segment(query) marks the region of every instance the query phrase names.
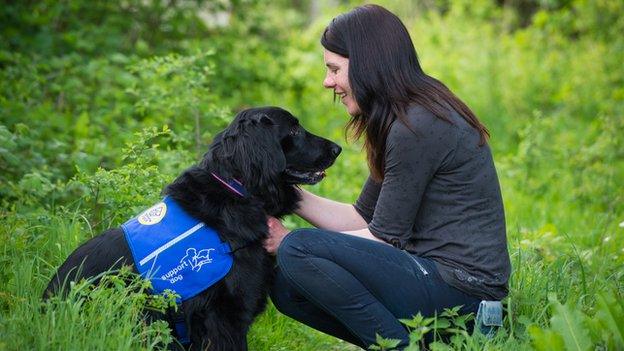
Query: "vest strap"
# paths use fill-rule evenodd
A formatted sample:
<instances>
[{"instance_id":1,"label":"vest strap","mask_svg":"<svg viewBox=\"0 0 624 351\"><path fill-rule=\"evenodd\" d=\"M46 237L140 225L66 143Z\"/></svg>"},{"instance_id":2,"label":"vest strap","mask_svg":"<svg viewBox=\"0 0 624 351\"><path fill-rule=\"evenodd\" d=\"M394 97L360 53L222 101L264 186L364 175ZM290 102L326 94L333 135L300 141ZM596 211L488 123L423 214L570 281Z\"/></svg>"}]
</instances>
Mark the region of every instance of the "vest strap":
<instances>
[{"instance_id":1,"label":"vest strap","mask_svg":"<svg viewBox=\"0 0 624 351\"><path fill-rule=\"evenodd\" d=\"M230 246L227 242L222 242L217 248L218 253L223 254L231 253L232 251L231 247Z\"/></svg>"},{"instance_id":2,"label":"vest strap","mask_svg":"<svg viewBox=\"0 0 624 351\"><path fill-rule=\"evenodd\" d=\"M187 345L191 343L190 337L186 323L186 319L184 313L179 310L177 312L170 308L168 315L169 315L169 319L177 340L183 345Z\"/></svg>"},{"instance_id":3,"label":"vest strap","mask_svg":"<svg viewBox=\"0 0 624 351\"><path fill-rule=\"evenodd\" d=\"M175 322L175 330L178 337L179 342L183 345L190 344L190 337L188 334L188 330L184 321L179 321L181 322Z\"/></svg>"}]
</instances>

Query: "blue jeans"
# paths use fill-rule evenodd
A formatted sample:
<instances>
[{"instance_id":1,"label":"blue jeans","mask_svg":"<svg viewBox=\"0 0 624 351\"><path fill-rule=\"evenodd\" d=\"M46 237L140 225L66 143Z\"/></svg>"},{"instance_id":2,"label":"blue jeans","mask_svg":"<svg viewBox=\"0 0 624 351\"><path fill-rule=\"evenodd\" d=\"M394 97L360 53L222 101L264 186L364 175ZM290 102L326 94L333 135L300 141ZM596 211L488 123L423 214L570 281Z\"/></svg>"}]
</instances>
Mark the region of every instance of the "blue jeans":
<instances>
[{"instance_id":1,"label":"blue jeans","mask_svg":"<svg viewBox=\"0 0 624 351\"><path fill-rule=\"evenodd\" d=\"M329 334L366 349L375 342L375 333L387 338L401 339L399 349L408 345L408 330L399 322L399 318L410 318L419 312L424 316L432 316L446 308L462 305L461 314L476 313L481 299L465 293L445 283L440 277L433 261L413 255L389 245L340 233L316 229L298 229L286 236L279 247L277 255L277 272L275 284L271 293L271 299L278 310L284 314L322 332Z\"/></svg>"}]
</instances>

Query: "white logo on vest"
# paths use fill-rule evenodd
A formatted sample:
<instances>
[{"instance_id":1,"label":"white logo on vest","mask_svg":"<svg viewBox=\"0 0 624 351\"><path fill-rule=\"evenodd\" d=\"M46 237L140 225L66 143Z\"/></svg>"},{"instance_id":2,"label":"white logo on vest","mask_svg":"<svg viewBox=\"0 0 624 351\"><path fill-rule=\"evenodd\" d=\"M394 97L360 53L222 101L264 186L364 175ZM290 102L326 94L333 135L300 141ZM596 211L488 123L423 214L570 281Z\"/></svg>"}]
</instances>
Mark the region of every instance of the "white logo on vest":
<instances>
[{"instance_id":1,"label":"white logo on vest","mask_svg":"<svg viewBox=\"0 0 624 351\"><path fill-rule=\"evenodd\" d=\"M191 267L193 271L199 272L201 268L204 264L211 263L212 259L209 257L210 251L214 251L214 249L204 249L197 252L195 248L189 248L186 250L186 254L180 261L180 263L187 262Z\"/></svg>"},{"instance_id":2,"label":"white logo on vest","mask_svg":"<svg viewBox=\"0 0 624 351\"><path fill-rule=\"evenodd\" d=\"M162 280L168 280L172 285L179 281L183 280L183 275L179 273L190 267L192 271L199 272L202 266L212 262L212 258L210 258L210 252L216 250L213 248L207 249L203 249L198 252L195 248L186 248L186 255L179 261L179 265L173 268L163 275L161 277Z\"/></svg>"},{"instance_id":3,"label":"white logo on vest","mask_svg":"<svg viewBox=\"0 0 624 351\"><path fill-rule=\"evenodd\" d=\"M163 202L161 202L151 207L139 215L137 219L140 224L145 225L151 225L159 223L164 217L167 211L167 205Z\"/></svg>"}]
</instances>

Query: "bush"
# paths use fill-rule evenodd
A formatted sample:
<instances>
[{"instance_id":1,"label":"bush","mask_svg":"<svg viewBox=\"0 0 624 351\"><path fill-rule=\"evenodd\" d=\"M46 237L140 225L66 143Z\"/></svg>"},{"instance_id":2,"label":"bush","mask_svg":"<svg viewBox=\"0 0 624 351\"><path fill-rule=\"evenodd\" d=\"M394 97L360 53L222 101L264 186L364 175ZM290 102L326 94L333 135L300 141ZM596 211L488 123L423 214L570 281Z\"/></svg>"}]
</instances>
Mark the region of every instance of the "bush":
<instances>
[{"instance_id":1,"label":"bush","mask_svg":"<svg viewBox=\"0 0 624 351\"><path fill-rule=\"evenodd\" d=\"M119 224L159 199L162 187L201 156L214 135L243 107L274 104L289 109L312 131L340 142L344 150L325 181L311 188L312 192L340 201L353 203L368 173L360 143L344 144L342 128L348 117L321 84L324 73L319 37L329 19L359 1L341 1L341 8L318 7L317 18L307 18L312 1L298 1L294 7L285 1L236 0L158 1L133 0L121 2L14 2L0 7L0 82L0 255L0 348L29 348L70 347L129 349L159 347L169 341L163 326L143 326L135 316L143 308L136 304L124 313L116 303L140 298L111 287L89 291L89 298L54 303L41 313L39 295L52 272L78 244L105 228ZM504 330L492 341L458 333L450 346L467 349L575 348L569 342L577 338L581 347L616 349L621 346L617 301L623 293L624 259L622 232L624 161L624 48L624 9L621 1L429 1L420 3L380 0L406 21L425 71L445 82L488 126L504 198L513 271ZM250 339L253 349L345 349L349 346L287 319L271 308L254 326ZM106 334L109 344L90 344L84 331ZM225 24L207 23L198 15L218 13L226 19ZM308 226L303 220L293 217L285 219L288 226ZM561 328L569 315L575 321L568 330ZM72 323L87 323L85 330L75 332ZM95 305L99 303L110 303L97 315ZM68 319L59 333L53 330Z\"/></svg>"}]
</instances>

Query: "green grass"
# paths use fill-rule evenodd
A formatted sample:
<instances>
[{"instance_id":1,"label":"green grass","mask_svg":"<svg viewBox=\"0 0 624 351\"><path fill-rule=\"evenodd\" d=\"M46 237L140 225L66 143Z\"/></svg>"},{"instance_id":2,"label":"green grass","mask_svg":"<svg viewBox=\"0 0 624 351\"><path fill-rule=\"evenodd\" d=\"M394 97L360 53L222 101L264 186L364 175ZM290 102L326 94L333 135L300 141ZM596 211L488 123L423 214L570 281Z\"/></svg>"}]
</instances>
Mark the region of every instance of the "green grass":
<instances>
[{"instance_id":1,"label":"green grass","mask_svg":"<svg viewBox=\"0 0 624 351\"><path fill-rule=\"evenodd\" d=\"M163 324L147 325L140 318L145 305L159 305L114 279L97 289L80 283L67 299L42 303L40 295L56 268L80 243L108 227L119 224L158 199L161 188L200 155L202 148L232 115L230 110L253 105L280 105L292 111L309 130L338 141L345 150L325 180L310 190L338 201L354 202L368 172L359 144L345 143L342 128L347 118L342 106L331 103L331 93L322 89L323 67L317 36L338 9L324 9L321 18L308 26L278 4L275 9L250 10L246 18L221 31L204 31L197 37L180 39L165 31L135 43L122 32L106 30L127 22L126 11L108 14L113 21L102 24L101 32L81 22L82 16L63 17L75 25L60 34L44 25L56 17L37 17L46 11L28 11L31 24L40 22L45 33L35 37L23 29L12 41L20 50L0 45L0 323L0 350L120 350L159 349L171 339ZM381 1L405 19L425 70L440 79L469 104L492 132L491 144L501 184L507 219L509 251L513 266L509 297L504 301L507 313L502 330L491 340L459 333L452 342L455 350L621 350L624 346L624 195L624 39L624 5L617 1L575 1L542 6L528 27L517 28L513 11L485 1L454 1L446 11L415 11L409 2ZM250 350L351 350L358 349L287 318L270 305L253 326L249 338ZM74 50L70 56L50 49L46 38L57 38ZM184 15L171 28L195 28ZM307 224L292 216L285 221L292 228ZM90 4L79 11L89 12Z\"/></svg>"}]
</instances>

